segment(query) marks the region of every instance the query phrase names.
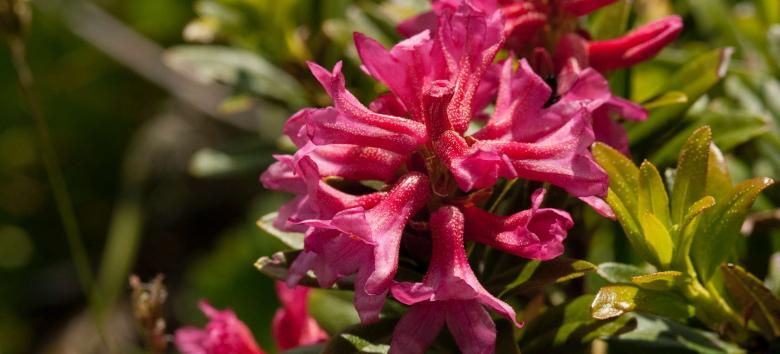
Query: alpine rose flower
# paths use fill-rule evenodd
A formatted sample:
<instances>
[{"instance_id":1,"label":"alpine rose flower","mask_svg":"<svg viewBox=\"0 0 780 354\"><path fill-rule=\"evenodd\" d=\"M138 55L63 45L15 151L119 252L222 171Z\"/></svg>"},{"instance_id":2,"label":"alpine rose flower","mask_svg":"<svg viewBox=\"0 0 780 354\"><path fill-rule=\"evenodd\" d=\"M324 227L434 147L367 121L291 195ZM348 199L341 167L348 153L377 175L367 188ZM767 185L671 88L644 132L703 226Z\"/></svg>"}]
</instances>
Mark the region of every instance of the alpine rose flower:
<instances>
[{"instance_id":1,"label":"alpine rose flower","mask_svg":"<svg viewBox=\"0 0 780 354\"><path fill-rule=\"evenodd\" d=\"M251 332L243 322L238 319L232 310L219 311L210 306L207 301L201 301L199 305L200 309L209 319L209 323L202 329L191 327L186 327L176 330L174 339L177 349L184 354L264 354L263 350L257 344Z\"/></svg>"},{"instance_id":2,"label":"alpine rose flower","mask_svg":"<svg viewBox=\"0 0 780 354\"><path fill-rule=\"evenodd\" d=\"M313 344L327 340L328 336L319 326L315 320L309 314L307 308L307 304L309 289L304 287L298 286L291 289L281 282L275 284L277 295L283 307L275 312L272 324L272 334L279 350L285 350L302 346Z\"/></svg>"},{"instance_id":3,"label":"alpine rose flower","mask_svg":"<svg viewBox=\"0 0 780 354\"><path fill-rule=\"evenodd\" d=\"M393 286L392 293L397 300L412 307L396 325L389 353L396 354L422 354L433 341L446 323L463 354L492 354L495 350L496 327L485 308L486 306L521 326L516 320L516 315L511 306L496 298L483 288L470 268L465 252L463 240L464 226L464 216L455 206L445 206L432 213L430 222L433 251L428 271L421 283L399 283Z\"/></svg>"}]
</instances>

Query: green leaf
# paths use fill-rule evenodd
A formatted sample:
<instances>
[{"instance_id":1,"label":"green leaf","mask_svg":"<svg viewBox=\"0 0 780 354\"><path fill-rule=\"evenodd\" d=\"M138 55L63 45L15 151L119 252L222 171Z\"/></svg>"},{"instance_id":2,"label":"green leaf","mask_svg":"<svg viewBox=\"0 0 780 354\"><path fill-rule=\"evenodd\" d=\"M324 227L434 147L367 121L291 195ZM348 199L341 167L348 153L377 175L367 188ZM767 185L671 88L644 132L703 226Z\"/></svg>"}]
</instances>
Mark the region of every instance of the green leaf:
<instances>
[{"instance_id":1,"label":"green leaf","mask_svg":"<svg viewBox=\"0 0 780 354\"><path fill-rule=\"evenodd\" d=\"M701 222L694 237L692 245L692 261L703 282L707 282L720 264L725 262L733 253L741 226L754 201L763 190L775 182L769 178L755 178L736 185L726 198L704 214L705 219Z\"/></svg>"},{"instance_id":2,"label":"green leaf","mask_svg":"<svg viewBox=\"0 0 780 354\"><path fill-rule=\"evenodd\" d=\"M601 288L593 301L591 308L591 315L597 319L607 319L616 317L629 312L636 311L644 312L675 319L684 320L690 317L693 313L693 308L688 305L683 298L674 293L649 290L643 289L634 285L609 285Z\"/></svg>"},{"instance_id":3,"label":"green leaf","mask_svg":"<svg viewBox=\"0 0 780 354\"><path fill-rule=\"evenodd\" d=\"M548 261L530 261L526 264L520 267L513 267L503 272L490 280L485 286L489 289L493 289L499 286L506 283L508 279L512 279L501 291L499 297L509 294L526 293L537 290L550 284L563 282L583 276L589 272L595 271L598 268L593 264L583 260L574 259L562 256Z\"/></svg>"},{"instance_id":4,"label":"green leaf","mask_svg":"<svg viewBox=\"0 0 780 354\"><path fill-rule=\"evenodd\" d=\"M276 238L294 250L298 250L303 249L303 234L295 232L288 232L280 230L273 226L274 221L277 219L278 213L276 212L272 212L260 218L256 223L259 228Z\"/></svg>"},{"instance_id":5,"label":"green leaf","mask_svg":"<svg viewBox=\"0 0 780 354\"><path fill-rule=\"evenodd\" d=\"M325 347L325 344L322 343L318 344L298 347L288 350L281 352L281 354L318 354L322 353Z\"/></svg>"},{"instance_id":6,"label":"green leaf","mask_svg":"<svg viewBox=\"0 0 780 354\"><path fill-rule=\"evenodd\" d=\"M181 45L169 49L165 52L164 59L165 63L176 71L186 75L197 81L209 83L226 83L231 86L243 88L257 94L274 98L286 102L292 107L300 107L306 105L306 91L298 84L297 80L283 70L278 68L256 53L240 49L222 46L200 45Z\"/></svg>"},{"instance_id":7,"label":"green leaf","mask_svg":"<svg viewBox=\"0 0 780 354\"><path fill-rule=\"evenodd\" d=\"M674 251L674 244L670 234L666 227L652 214L645 212L640 216L640 222L643 232L646 247L651 252L653 263L657 266L663 269L670 265Z\"/></svg>"},{"instance_id":8,"label":"green leaf","mask_svg":"<svg viewBox=\"0 0 780 354\"><path fill-rule=\"evenodd\" d=\"M530 321L520 333L521 337L519 341L521 352L525 354L576 353L581 352L591 342L595 339L610 336L624 328L628 318L624 317L604 321L595 319L590 316L589 309L594 297L590 295L583 295L569 302L549 308L539 316Z\"/></svg>"},{"instance_id":9,"label":"green leaf","mask_svg":"<svg viewBox=\"0 0 780 354\"><path fill-rule=\"evenodd\" d=\"M592 15L594 18L590 27L590 33L595 40L613 39L621 36L627 31L628 27L631 10L632 1L624 0L619 0L612 4L604 7Z\"/></svg>"},{"instance_id":10,"label":"green leaf","mask_svg":"<svg viewBox=\"0 0 780 354\"><path fill-rule=\"evenodd\" d=\"M687 103L660 107L650 111L648 120L639 124L632 125L628 131L629 140L635 144L656 135L659 131L669 127L674 126L673 122L687 111L689 107L708 91L726 75L731 55L733 51L732 47L723 49L716 49L701 56L687 63L675 73L669 76L664 92L675 91L680 92L687 97Z\"/></svg>"},{"instance_id":11,"label":"green leaf","mask_svg":"<svg viewBox=\"0 0 780 354\"><path fill-rule=\"evenodd\" d=\"M671 220L669 214L669 202L668 195L660 175L658 171L654 165L648 161L644 161L640 167L639 179L638 210L638 215L642 215L646 211L654 216L667 228L671 227Z\"/></svg>"},{"instance_id":12,"label":"green leaf","mask_svg":"<svg viewBox=\"0 0 780 354\"><path fill-rule=\"evenodd\" d=\"M636 285L644 289L659 291L669 291L675 289L684 282L685 275L678 271L665 271L663 272L658 272L650 274L632 277L632 282Z\"/></svg>"},{"instance_id":13,"label":"green leaf","mask_svg":"<svg viewBox=\"0 0 780 354\"><path fill-rule=\"evenodd\" d=\"M688 139L681 151L679 157L674 186L671 199L671 219L674 224L678 224L683 221L685 213L689 207L704 196L709 153L709 147L711 143L711 132L710 127L706 126L696 130Z\"/></svg>"},{"instance_id":14,"label":"green leaf","mask_svg":"<svg viewBox=\"0 0 780 354\"><path fill-rule=\"evenodd\" d=\"M733 187L733 185L726 160L720 149L713 143L710 148L707 171L705 194L712 196L717 200L722 200L724 196L730 192Z\"/></svg>"},{"instance_id":15,"label":"green leaf","mask_svg":"<svg viewBox=\"0 0 780 354\"><path fill-rule=\"evenodd\" d=\"M679 105L688 103L688 98L684 92L676 91L669 91L660 96L655 98L651 101L643 103L643 107L647 110L653 110L664 107L669 106Z\"/></svg>"},{"instance_id":16,"label":"green leaf","mask_svg":"<svg viewBox=\"0 0 780 354\"><path fill-rule=\"evenodd\" d=\"M598 264L597 274L606 280L612 283L631 283L633 277L647 274L642 269L634 265L612 262Z\"/></svg>"},{"instance_id":17,"label":"green leaf","mask_svg":"<svg viewBox=\"0 0 780 354\"><path fill-rule=\"evenodd\" d=\"M340 336L350 342L359 352L364 353L369 353L384 354L388 353L390 348L389 345L383 344L377 345L357 336L347 333L345 333Z\"/></svg>"},{"instance_id":18,"label":"green leaf","mask_svg":"<svg viewBox=\"0 0 780 354\"><path fill-rule=\"evenodd\" d=\"M753 319L767 339L773 339L780 336L780 300L758 279L737 265L729 264L722 264L720 268L724 276L725 285L734 301L742 311L746 319Z\"/></svg>"},{"instance_id":19,"label":"green leaf","mask_svg":"<svg viewBox=\"0 0 780 354\"><path fill-rule=\"evenodd\" d=\"M606 339L610 353L653 354L663 353L668 354L689 354L693 353L710 354L742 354L746 352L736 345L721 340L717 333L699 330L662 318L645 314L634 313L624 317L631 317L633 329Z\"/></svg>"},{"instance_id":20,"label":"green leaf","mask_svg":"<svg viewBox=\"0 0 780 354\"><path fill-rule=\"evenodd\" d=\"M371 324L366 325L358 324L345 329L338 335L334 335L323 350L321 354L347 354L370 353L376 353L384 349L387 345L382 345L390 342L392 334L398 319L386 318ZM371 352L364 352L359 348L367 348L376 350Z\"/></svg>"},{"instance_id":21,"label":"green leaf","mask_svg":"<svg viewBox=\"0 0 780 354\"><path fill-rule=\"evenodd\" d=\"M335 290L321 289L313 289L309 292L308 305L308 310L311 315L324 330L331 334L338 333L348 327L360 321L358 314L353 303L354 294L352 292Z\"/></svg>"}]
</instances>

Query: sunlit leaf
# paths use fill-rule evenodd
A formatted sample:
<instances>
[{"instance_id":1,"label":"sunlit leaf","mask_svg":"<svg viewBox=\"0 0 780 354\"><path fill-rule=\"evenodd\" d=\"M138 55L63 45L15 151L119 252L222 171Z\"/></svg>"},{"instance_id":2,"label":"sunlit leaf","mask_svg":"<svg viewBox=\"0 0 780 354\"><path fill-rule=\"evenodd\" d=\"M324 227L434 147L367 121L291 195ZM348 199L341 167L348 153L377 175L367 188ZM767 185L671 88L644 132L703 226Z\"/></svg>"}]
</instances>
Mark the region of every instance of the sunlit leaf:
<instances>
[{"instance_id":1,"label":"sunlit leaf","mask_svg":"<svg viewBox=\"0 0 780 354\"><path fill-rule=\"evenodd\" d=\"M688 98L683 92L677 91L670 91L665 93L661 96L656 98L649 102L643 103L643 107L647 110L652 110L667 106L679 105L688 103Z\"/></svg>"},{"instance_id":2,"label":"sunlit leaf","mask_svg":"<svg viewBox=\"0 0 780 354\"><path fill-rule=\"evenodd\" d=\"M655 264L661 268L665 268L671 263L674 250L674 244L671 236L666 226L652 214L648 212L644 212L640 217L640 222L643 232L644 239L646 247L651 253Z\"/></svg>"},{"instance_id":3,"label":"sunlit leaf","mask_svg":"<svg viewBox=\"0 0 780 354\"><path fill-rule=\"evenodd\" d=\"M699 225L698 230L694 237L692 247L692 259L698 273L704 282L708 281L720 264L725 262L734 252L735 243L740 234L739 232L746 215L761 191L775 182L770 178L756 178L737 184L728 195L713 208L704 213L706 219Z\"/></svg>"},{"instance_id":4,"label":"sunlit leaf","mask_svg":"<svg viewBox=\"0 0 780 354\"><path fill-rule=\"evenodd\" d=\"M598 264L597 274L611 283L631 283L633 277L647 274L642 269L634 265L611 262Z\"/></svg>"},{"instance_id":5,"label":"sunlit leaf","mask_svg":"<svg viewBox=\"0 0 780 354\"><path fill-rule=\"evenodd\" d=\"M720 200L732 190L733 185L729 171L727 162L720 149L715 144L711 144L708 162L705 195L713 196L716 200Z\"/></svg>"},{"instance_id":6,"label":"sunlit leaf","mask_svg":"<svg viewBox=\"0 0 780 354\"><path fill-rule=\"evenodd\" d=\"M660 175L655 166L647 161L645 161L640 165L638 203L638 216L646 212L651 214L667 228L671 227L671 220L669 214L669 201L667 192Z\"/></svg>"},{"instance_id":7,"label":"sunlit leaf","mask_svg":"<svg viewBox=\"0 0 780 354\"><path fill-rule=\"evenodd\" d=\"M644 289L659 291L670 291L682 284L685 277L681 272L675 271L663 271L665 272L660 272L632 277L631 281L636 285Z\"/></svg>"},{"instance_id":8,"label":"sunlit leaf","mask_svg":"<svg viewBox=\"0 0 780 354\"><path fill-rule=\"evenodd\" d=\"M705 187L709 154L709 147L711 143L711 131L709 127L705 126L696 130L688 139L680 152L676 173L674 187L671 198L671 218L673 223L678 224L682 222L688 207L692 205L704 196Z\"/></svg>"},{"instance_id":9,"label":"sunlit leaf","mask_svg":"<svg viewBox=\"0 0 780 354\"><path fill-rule=\"evenodd\" d=\"M682 297L670 292L663 292L643 289L634 285L610 285L601 288L591 304L591 315L597 319L606 319L613 318L634 311L649 313L671 318L683 320L691 316L693 312L693 310Z\"/></svg>"},{"instance_id":10,"label":"sunlit leaf","mask_svg":"<svg viewBox=\"0 0 780 354\"><path fill-rule=\"evenodd\" d=\"M564 282L576 278L584 276L586 273L595 271L597 267L591 263L583 260L574 259L566 257L558 257L551 260L542 262L538 261L531 261L521 267L514 267L507 270L490 280L486 285L489 289L496 285L511 279L511 280L501 291L502 296L509 293L524 293L536 290L550 284Z\"/></svg>"}]
</instances>

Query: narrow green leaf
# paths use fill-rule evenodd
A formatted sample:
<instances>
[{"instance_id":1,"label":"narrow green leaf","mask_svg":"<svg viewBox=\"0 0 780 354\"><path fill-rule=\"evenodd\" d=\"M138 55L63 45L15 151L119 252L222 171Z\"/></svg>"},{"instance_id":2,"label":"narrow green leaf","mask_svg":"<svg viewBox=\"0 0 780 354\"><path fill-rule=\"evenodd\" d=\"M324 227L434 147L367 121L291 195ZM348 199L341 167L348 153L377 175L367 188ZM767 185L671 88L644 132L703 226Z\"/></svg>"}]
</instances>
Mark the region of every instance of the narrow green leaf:
<instances>
[{"instance_id":1,"label":"narrow green leaf","mask_svg":"<svg viewBox=\"0 0 780 354\"><path fill-rule=\"evenodd\" d=\"M597 274L606 280L612 283L625 283L627 284L632 282L632 278L636 276L640 276L647 273L635 265L612 262L598 264Z\"/></svg>"},{"instance_id":2,"label":"narrow green leaf","mask_svg":"<svg viewBox=\"0 0 780 354\"><path fill-rule=\"evenodd\" d=\"M733 185L726 160L720 149L713 143L710 147L708 162L705 194L712 196L717 200L721 200L733 187Z\"/></svg>"},{"instance_id":3,"label":"narrow green leaf","mask_svg":"<svg viewBox=\"0 0 780 354\"><path fill-rule=\"evenodd\" d=\"M746 319L753 319L767 339L773 339L780 336L780 300L757 278L737 265L729 264L722 264L720 268L724 276L725 285L734 301L742 311Z\"/></svg>"},{"instance_id":4,"label":"narrow green leaf","mask_svg":"<svg viewBox=\"0 0 780 354\"><path fill-rule=\"evenodd\" d=\"M639 186L639 169L635 166L631 160L621 153L607 145L598 142L593 145L593 155L597 162L605 169L609 176L609 187L615 192L615 196L620 199L623 204L631 214L634 220L638 220L636 215L637 205L637 193Z\"/></svg>"},{"instance_id":5,"label":"narrow green leaf","mask_svg":"<svg viewBox=\"0 0 780 354\"><path fill-rule=\"evenodd\" d=\"M303 249L303 233L289 232L280 230L273 226L274 221L277 219L278 213L276 212L272 212L260 218L256 223L259 228L276 238L294 250L298 250Z\"/></svg>"},{"instance_id":6,"label":"narrow green leaf","mask_svg":"<svg viewBox=\"0 0 780 354\"><path fill-rule=\"evenodd\" d=\"M720 264L724 263L733 253L736 240L739 236L739 232L743 222L753 203L762 190L763 190L775 182L769 178L756 178L737 184L724 200L718 202L716 206L705 213L706 218L698 228L693 240L692 249L692 261L703 282L707 282Z\"/></svg>"},{"instance_id":7,"label":"narrow green leaf","mask_svg":"<svg viewBox=\"0 0 780 354\"><path fill-rule=\"evenodd\" d=\"M663 271L665 272L660 272L632 277L632 282L636 285L644 289L659 291L672 291L684 282L684 274L678 271Z\"/></svg>"},{"instance_id":8,"label":"narrow green leaf","mask_svg":"<svg viewBox=\"0 0 780 354\"><path fill-rule=\"evenodd\" d=\"M560 257L544 262L536 261L530 261L521 268L513 267L490 280L485 286L489 289L493 288L496 284L505 283L508 276L516 277L507 285L502 290L500 296L510 293L525 293L536 290L551 284L563 282L580 277L584 276L586 273L596 271L597 267L593 264L583 260L574 259L566 257Z\"/></svg>"},{"instance_id":9,"label":"narrow green leaf","mask_svg":"<svg viewBox=\"0 0 780 354\"><path fill-rule=\"evenodd\" d=\"M669 91L658 97L649 102L643 103L643 107L647 110L652 110L664 107L669 106L679 105L688 103L688 98L684 92L676 91Z\"/></svg>"},{"instance_id":10,"label":"narrow green leaf","mask_svg":"<svg viewBox=\"0 0 780 354\"><path fill-rule=\"evenodd\" d=\"M638 204L638 215L642 215L646 211L654 216L667 228L672 226L669 214L669 198L660 175L658 171L654 165L648 161L644 161L640 166Z\"/></svg>"},{"instance_id":11,"label":"narrow green leaf","mask_svg":"<svg viewBox=\"0 0 780 354\"><path fill-rule=\"evenodd\" d=\"M646 246L651 253L655 265L662 269L667 268L671 263L674 250L674 244L667 228L652 214L645 212L640 217L640 221Z\"/></svg>"},{"instance_id":12,"label":"narrow green leaf","mask_svg":"<svg viewBox=\"0 0 780 354\"><path fill-rule=\"evenodd\" d=\"M364 339L354 335L345 333L340 336L350 342L358 351L362 353L379 354L384 354L388 353L390 348L389 345L383 344L374 344Z\"/></svg>"},{"instance_id":13,"label":"narrow green leaf","mask_svg":"<svg viewBox=\"0 0 780 354\"><path fill-rule=\"evenodd\" d=\"M715 205L715 199L710 196L705 196L690 207L686 213L684 220L681 224L674 225L673 233L677 234L677 244L673 264L679 269L685 269L689 267L690 251L693 239L703 212Z\"/></svg>"},{"instance_id":14,"label":"narrow green leaf","mask_svg":"<svg viewBox=\"0 0 780 354\"><path fill-rule=\"evenodd\" d=\"M706 178L709 154L709 147L711 143L711 132L710 127L706 126L696 130L688 139L681 151L678 159L678 163L674 187L671 199L671 219L674 224L679 224L684 219L684 214L690 206L703 197L706 184Z\"/></svg>"},{"instance_id":15,"label":"narrow green leaf","mask_svg":"<svg viewBox=\"0 0 780 354\"><path fill-rule=\"evenodd\" d=\"M345 329L340 333L331 337L321 354L355 354L364 353L358 347L375 349L376 350L368 353L383 353L385 348L389 349L385 343L389 343L394 329L398 319L389 318L385 318L374 323L366 325L360 324L354 325Z\"/></svg>"},{"instance_id":16,"label":"narrow green leaf","mask_svg":"<svg viewBox=\"0 0 780 354\"><path fill-rule=\"evenodd\" d=\"M675 319L683 320L691 316L693 312L693 308L686 304L685 299L670 292L662 292L643 289L634 285L610 285L600 289L591 306L591 315L597 319L607 319L616 317L633 311L637 311L654 314Z\"/></svg>"},{"instance_id":17,"label":"narrow green leaf","mask_svg":"<svg viewBox=\"0 0 780 354\"><path fill-rule=\"evenodd\" d=\"M629 139L633 145L653 136L661 130L674 125L672 122L686 112L690 106L708 91L726 75L733 48L724 48L711 51L687 63L675 73L669 76L663 92L676 91L683 93L687 98L687 103L660 107L649 112L649 119L641 124L632 125L628 131Z\"/></svg>"},{"instance_id":18,"label":"narrow green leaf","mask_svg":"<svg viewBox=\"0 0 780 354\"><path fill-rule=\"evenodd\" d=\"M326 346L324 343L310 345L298 347L288 350L281 352L281 354L321 354Z\"/></svg>"}]
</instances>

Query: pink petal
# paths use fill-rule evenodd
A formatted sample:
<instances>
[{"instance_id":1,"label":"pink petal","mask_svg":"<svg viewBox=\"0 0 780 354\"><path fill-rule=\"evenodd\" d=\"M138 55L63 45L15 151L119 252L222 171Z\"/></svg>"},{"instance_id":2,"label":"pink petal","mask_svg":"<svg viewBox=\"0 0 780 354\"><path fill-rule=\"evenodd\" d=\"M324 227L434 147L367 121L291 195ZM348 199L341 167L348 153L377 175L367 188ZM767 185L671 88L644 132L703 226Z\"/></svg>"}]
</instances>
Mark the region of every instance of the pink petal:
<instances>
[{"instance_id":1,"label":"pink petal","mask_svg":"<svg viewBox=\"0 0 780 354\"><path fill-rule=\"evenodd\" d=\"M492 354L495 352L496 330L495 324L485 309L477 301L448 301L447 306L446 315L447 325L462 354Z\"/></svg>"},{"instance_id":2,"label":"pink petal","mask_svg":"<svg viewBox=\"0 0 780 354\"><path fill-rule=\"evenodd\" d=\"M390 151L372 147L344 144L336 144L322 145L306 144L295 155L295 159L299 159L305 156L311 158L317 165L321 176L336 176L355 181L366 180L372 180L389 181L395 178L399 169L406 160L405 156Z\"/></svg>"},{"instance_id":3,"label":"pink petal","mask_svg":"<svg viewBox=\"0 0 780 354\"><path fill-rule=\"evenodd\" d=\"M622 37L615 39L591 42L588 49L591 66L600 71L614 70L628 67L653 57L678 36L682 30L683 24L682 19L678 16L669 16L644 25Z\"/></svg>"},{"instance_id":4,"label":"pink petal","mask_svg":"<svg viewBox=\"0 0 780 354\"><path fill-rule=\"evenodd\" d=\"M544 196L544 189L539 189L532 195L533 207L528 210L522 211L507 217L497 216L476 207L464 209L464 213L466 217L466 236L471 239L488 245L495 248L523 258L546 260L560 256L564 250L563 243L568 231L573 225L573 221L567 212L554 209L539 208Z\"/></svg>"},{"instance_id":5,"label":"pink petal","mask_svg":"<svg viewBox=\"0 0 780 354\"><path fill-rule=\"evenodd\" d=\"M175 343L178 350L185 354L264 354L257 344L247 326L237 318L233 311L229 310L220 311L213 308L205 301L200 301L199 306L209 319L209 323L201 330L187 326L177 331L175 335Z\"/></svg>"},{"instance_id":6,"label":"pink petal","mask_svg":"<svg viewBox=\"0 0 780 354\"><path fill-rule=\"evenodd\" d=\"M313 344L327 339L327 335L308 314L307 303L309 288L298 286L289 289L284 283L277 282L275 288L282 307L275 313L272 324L272 333L277 345L280 350L285 350L305 345Z\"/></svg>"},{"instance_id":7,"label":"pink petal","mask_svg":"<svg viewBox=\"0 0 780 354\"><path fill-rule=\"evenodd\" d=\"M562 0L560 4L561 8L565 11L569 13L574 16L583 16L588 14L600 8L608 5L616 1L614 0Z\"/></svg>"},{"instance_id":8,"label":"pink petal","mask_svg":"<svg viewBox=\"0 0 780 354\"><path fill-rule=\"evenodd\" d=\"M423 303L414 306L407 312L397 324L393 333L389 354L423 354L428 347L432 344L441 330L445 322L445 314L446 308L440 304L436 303Z\"/></svg>"}]
</instances>

